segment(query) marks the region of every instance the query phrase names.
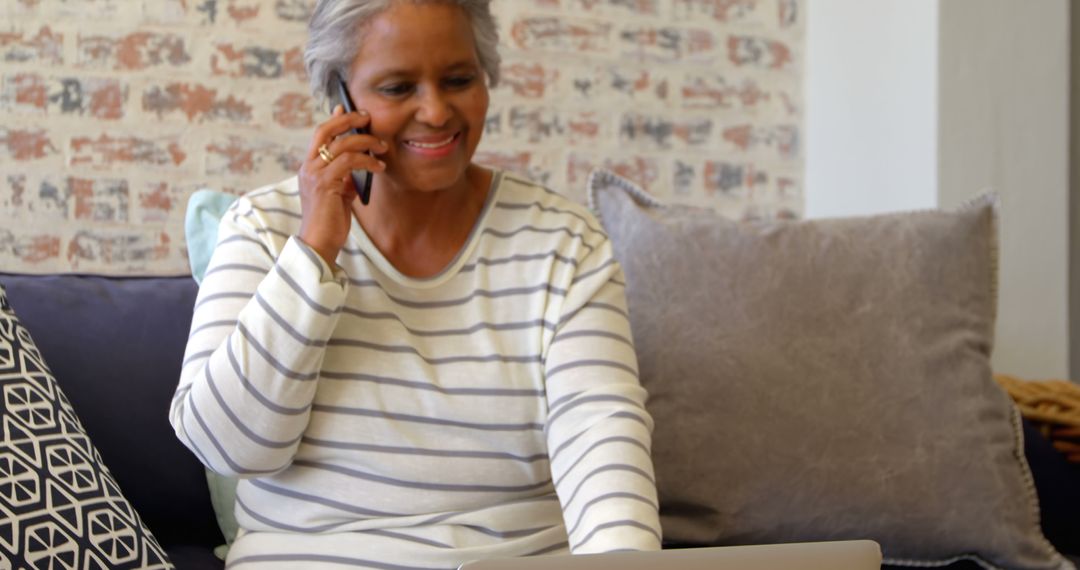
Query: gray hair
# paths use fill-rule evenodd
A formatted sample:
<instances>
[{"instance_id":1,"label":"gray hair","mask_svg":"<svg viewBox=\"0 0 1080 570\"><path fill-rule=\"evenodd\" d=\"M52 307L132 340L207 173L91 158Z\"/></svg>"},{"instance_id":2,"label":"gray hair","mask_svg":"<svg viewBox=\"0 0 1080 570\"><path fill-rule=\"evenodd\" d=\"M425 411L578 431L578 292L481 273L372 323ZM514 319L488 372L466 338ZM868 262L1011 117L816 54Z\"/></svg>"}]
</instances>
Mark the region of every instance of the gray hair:
<instances>
[{"instance_id":1,"label":"gray hair","mask_svg":"<svg viewBox=\"0 0 1080 570\"><path fill-rule=\"evenodd\" d=\"M330 73L336 69L343 78L347 78L350 66L362 43L365 25L390 6L395 0L318 0L309 22L307 43L305 48L304 59L312 93L320 103L327 99L333 100L329 90ZM471 24L479 62L493 88L499 81L501 59L497 51L498 37L497 25L490 9L490 0L442 0L463 7Z\"/></svg>"}]
</instances>

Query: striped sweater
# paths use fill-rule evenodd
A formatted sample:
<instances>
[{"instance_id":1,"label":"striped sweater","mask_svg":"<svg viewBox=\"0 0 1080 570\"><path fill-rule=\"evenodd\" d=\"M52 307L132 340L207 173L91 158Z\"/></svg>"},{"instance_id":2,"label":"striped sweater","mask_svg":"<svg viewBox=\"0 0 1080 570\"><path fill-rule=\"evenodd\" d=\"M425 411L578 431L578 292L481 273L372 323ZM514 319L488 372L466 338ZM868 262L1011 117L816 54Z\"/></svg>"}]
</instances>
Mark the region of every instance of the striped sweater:
<instances>
[{"instance_id":1,"label":"striped sweater","mask_svg":"<svg viewBox=\"0 0 1080 570\"><path fill-rule=\"evenodd\" d=\"M606 235L589 211L545 189L503 173L496 173L484 209L460 253L441 274L414 279L397 271L374 246L356 221L334 269L296 237L302 219L296 178L250 192L234 204L221 223L216 249L201 285L180 380L169 416L179 438L213 471L240 478L235 511L242 530L229 553L229 568L363 567L452 568L467 560L489 557L660 548L660 531L650 449L652 424L638 378L625 302L623 274Z\"/></svg>"}]
</instances>

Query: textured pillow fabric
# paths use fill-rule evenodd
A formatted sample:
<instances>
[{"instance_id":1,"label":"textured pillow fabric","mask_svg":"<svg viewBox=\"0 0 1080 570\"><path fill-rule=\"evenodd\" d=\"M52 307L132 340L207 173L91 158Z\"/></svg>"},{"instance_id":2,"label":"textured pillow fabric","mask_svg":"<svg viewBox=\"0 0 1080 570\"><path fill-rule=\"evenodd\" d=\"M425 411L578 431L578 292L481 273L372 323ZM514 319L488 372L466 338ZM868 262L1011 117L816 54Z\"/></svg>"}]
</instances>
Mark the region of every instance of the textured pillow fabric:
<instances>
[{"instance_id":1,"label":"textured pillow fabric","mask_svg":"<svg viewBox=\"0 0 1080 570\"><path fill-rule=\"evenodd\" d=\"M235 195L208 189L204 189L191 194L185 214L185 238L187 245L189 262L193 278L200 284L216 244L219 224L222 217L231 205L239 198ZM206 469L206 478L218 524L226 542L214 551L223 560L227 557L228 548L236 538L239 526L235 514L236 489L238 481Z\"/></svg>"},{"instance_id":2,"label":"textured pillow fabric","mask_svg":"<svg viewBox=\"0 0 1080 570\"><path fill-rule=\"evenodd\" d=\"M880 542L887 564L927 566L968 558L992 568L1072 569L1041 534L1036 495L1023 453L1019 416L1008 397L992 380L990 362L996 306L997 223L995 198L984 196L957 212L929 211L846 219L740 224L701 209L663 206L633 184L607 171L597 171L588 179L590 202L608 233L627 278L627 294L642 383L650 393L649 409L656 421L653 449L665 541L687 545L724 545L866 538Z\"/></svg>"},{"instance_id":3,"label":"textured pillow fabric","mask_svg":"<svg viewBox=\"0 0 1080 570\"><path fill-rule=\"evenodd\" d=\"M6 293L0 285L0 444L0 568L63 568L160 569L173 567L162 549L118 487L41 356L27 329L22 326L7 302Z\"/></svg>"}]
</instances>

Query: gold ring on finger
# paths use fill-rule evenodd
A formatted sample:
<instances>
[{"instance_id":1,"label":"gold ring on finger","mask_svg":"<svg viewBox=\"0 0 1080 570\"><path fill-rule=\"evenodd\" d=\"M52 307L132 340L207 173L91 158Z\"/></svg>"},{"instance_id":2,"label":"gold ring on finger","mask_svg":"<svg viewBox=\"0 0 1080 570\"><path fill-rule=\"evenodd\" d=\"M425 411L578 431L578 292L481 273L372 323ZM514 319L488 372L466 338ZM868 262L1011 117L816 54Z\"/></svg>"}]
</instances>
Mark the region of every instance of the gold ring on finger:
<instances>
[{"instance_id":1,"label":"gold ring on finger","mask_svg":"<svg viewBox=\"0 0 1080 570\"><path fill-rule=\"evenodd\" d=\"M323 161L328 164L332 162L335 157L326 144L324 144L319 147L318 152Z\"/></svg>"}]
</instances>

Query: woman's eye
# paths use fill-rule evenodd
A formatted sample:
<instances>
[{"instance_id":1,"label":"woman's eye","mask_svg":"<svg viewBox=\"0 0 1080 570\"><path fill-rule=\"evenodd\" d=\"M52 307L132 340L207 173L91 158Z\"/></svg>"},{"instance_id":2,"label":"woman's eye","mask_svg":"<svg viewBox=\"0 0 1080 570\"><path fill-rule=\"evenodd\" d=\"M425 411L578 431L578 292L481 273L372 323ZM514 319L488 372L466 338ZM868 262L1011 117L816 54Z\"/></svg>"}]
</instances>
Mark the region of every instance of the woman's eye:
<instances>
[{"instance_id":1,"label":"woman's eye","mask_svg":"<svg viewBox=\"0 0 1080 570\"><path fill-rule=\"evenodd\" d=\"M447 85L454 87L464 87L470 85L474 80L476 76L459 76L451 77L446 80Z\"/></svg>"},{"instance_id":2,"label":"woman's eye","mask_svg":"<svg viewBox=\"0 0 1080 570\"><path fill-rule=\"evenodd\" d=\"M406 94L411 90L411 85L407 84L394 84L390 85L379 87L379 92L391 96L398 96Z\"/></svg>"}]
</instances>

